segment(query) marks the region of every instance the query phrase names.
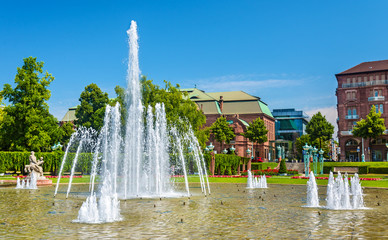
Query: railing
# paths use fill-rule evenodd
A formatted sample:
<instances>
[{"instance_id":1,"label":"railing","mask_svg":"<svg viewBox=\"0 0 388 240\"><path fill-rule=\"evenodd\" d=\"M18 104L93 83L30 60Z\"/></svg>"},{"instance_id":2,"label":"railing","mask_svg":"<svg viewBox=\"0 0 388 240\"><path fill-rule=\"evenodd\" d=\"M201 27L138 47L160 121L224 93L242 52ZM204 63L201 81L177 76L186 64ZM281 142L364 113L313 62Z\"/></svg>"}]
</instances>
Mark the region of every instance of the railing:
<instances>
[{"instance_id":1,"label":"railing","mask_svg":"<svg viewBox=\"0 0 388 240\"><path fill-rule=\"evenodd\" d=\"M375 80L373 81L366 82L352 83L346 83L342 84L342 88L348 88L361 87L370 86L379 85L383 85L388 84L388 80Z\"/></svg>"},{"instance_id":2,"label":"railing","mask_svg":"<svg viewBox=\"0 0 388 240\"><path fill-rule=\"evenodd\" d=\"M342 136L347 135L353 135L351 131L341 131L341 134Z\"/></svg>"},{"instance_id":3,"label":"railing","mask_svg":"<svg viewBox=\"0 0 388 240\"><path fill-rule=\"evenodd\" d=\"M347 115L346 114L345 119L357 119L360 117L357 115Z\"/></svg>"},{"instance_id":4,"label":"railing","mask_svg":"<svg viewBox=\"0 0 388 240\"><path fill-rule=\"evenodd\" d=\"M370 97L369 96L368 101L384 101L385 100L385 96L378 96L376 97Z\"/></svg>"}]
</instances>

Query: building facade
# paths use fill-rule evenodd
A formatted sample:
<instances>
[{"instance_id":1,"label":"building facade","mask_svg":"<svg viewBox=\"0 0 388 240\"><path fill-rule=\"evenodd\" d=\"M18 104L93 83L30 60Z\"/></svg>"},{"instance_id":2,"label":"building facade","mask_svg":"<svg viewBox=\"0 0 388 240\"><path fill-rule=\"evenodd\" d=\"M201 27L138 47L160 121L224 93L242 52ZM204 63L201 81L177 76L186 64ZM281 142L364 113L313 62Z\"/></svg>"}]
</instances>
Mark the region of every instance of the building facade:
<instances>
[{"instance_id":1,"label":"building facade","mask_svg":"<svg viewBox=\"0 0 388 240\"><path fill-rule=\"evenodd\" d=\"M284 148L284 157L290 160L298 157L296 150L296 146L295 145L296 139L305 134L305 130L309 120L309 116L302 111L297 111L292 108L287 109L274 109L272 112L273 117L276 119L275 126L275 141L276 147L279 145Z\"/></svg>"},{"instance_id":2,"label":"building facade","mask_svg":"<svg viewBox=\"0 0 388 240\"><path fill-rule=\"evenodd\" d=\"M242 91L222 92L215 92L205 93L204 91L194 88L190 89L181 89L181 91L187 92L190 99L196 103L198 107L206 116L206 123L203 127L210 127L219 117L224 116L233 129L236 136L231 142L230 144L223 144L219 143L210 136L209 143L212 142L215 147L214 150L220 153L225 149L228 149L234 145L236 154L243 157L250 157L253 155L247 153L248 147L253 153L255 160L260 159L263 161L273 161L275 158L275 148L271 144L275 139L275 120L266 104L258 97L253 96ZM250 123L257 118L261 118L263 121L268 131L267 136L268 141L262 144L253 143L243 136L241 134L245 132Z\"/></svg>"},{"instance_id":3,"label":"building facade","mask_svg":"<svg viewBox=\"0 0 388 240\"><path fill-rule=\"evenodd\" d=\"M338 126L338 135L340 151L339 156L339 161L360 161L362 152L364 152L366 161L380 161L387 160L388 153L386 144L388 139L388 135L386 133L378 139L371 140L358 138L352 135L352 130L356 122L366 118L372 106L376 106L376 112L380 112L385 121L386 127L388 123L388 118L386 106L388 102L385 98L388 94L388 59L382 61L364 62L341 73L335 75L337 80L338 86L336 90L338 118L337 120Z\"/></svg>"}]
</instances>

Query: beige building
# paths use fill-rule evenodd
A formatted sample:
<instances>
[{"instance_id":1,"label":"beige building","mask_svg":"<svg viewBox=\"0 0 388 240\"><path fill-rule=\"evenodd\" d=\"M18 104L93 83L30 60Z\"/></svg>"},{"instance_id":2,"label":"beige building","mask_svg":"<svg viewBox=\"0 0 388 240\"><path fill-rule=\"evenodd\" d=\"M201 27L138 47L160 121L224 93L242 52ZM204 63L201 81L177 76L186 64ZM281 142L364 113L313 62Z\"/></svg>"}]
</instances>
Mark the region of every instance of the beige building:
<instances>
[{"instance_id":1,"label":"beige building","mask_svg":"<svg viewBox=\"0 0 388 240\"><path fill-rule=\"evenodd\" d=\"M232 140L230 144L223 144L224 148L228 149L234 145L236 153L240 156L245 157L251 157L247 153L248 148L252 149L252 142L241 135L249 125L249 123L258 118L262 119L268 131L267 135L268 141L262 144L253 144L253 154L256 161L260 159L264 161L274 160L275 152L274 146L269 143L275 141L275 120L270 111L267 104L262 101L259 97L253 96L242 91L220 92L213 92L205 93L204 91L194 88L188 89L181 89L181 91L187 92L190 99L197 104L198 108L206 115L206 122L205 127L210 127L220 116L224 116L230 124L233 129L236 136L234 140ZM214 149L219 153L223 150L220 143L216 142L211 135L208 143L212 142L215 147Z\"/></svg>"}]
</instances>

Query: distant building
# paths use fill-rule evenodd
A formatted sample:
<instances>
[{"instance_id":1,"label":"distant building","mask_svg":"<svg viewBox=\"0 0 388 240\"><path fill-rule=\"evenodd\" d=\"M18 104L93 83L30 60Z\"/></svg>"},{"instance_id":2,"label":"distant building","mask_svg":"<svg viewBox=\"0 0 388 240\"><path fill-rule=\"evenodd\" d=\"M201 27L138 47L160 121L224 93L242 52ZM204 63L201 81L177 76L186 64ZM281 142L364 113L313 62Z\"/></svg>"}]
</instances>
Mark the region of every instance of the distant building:
<instances>
[{"instance_id":1,"label":"distant building","mask_svg":"<svg viewBox=\"0 0 388 240\"><path fill-rule=\"evenodd\" d=\"M362 152L362 138L353 137L352 130L357 121L365 119L370 110L373 105L376 107L376 111L382 113L381 117L385 119L385 124L387 127L388 119L386 104L388 103L384 96L388 96L388 59L382 61L364 62L343 72L335 75L338 83L338 88L336 89L338 117L337 121L338 125L338 135L340 150L340 161L360 161ZM387 160L388 151L386 145L388 142L388 136L386 132L382 137L376 140L372 140L370 146L368 140L364 139L364 151L366 161L378 161Z\"/></svg>"},{"instance_id":2,"label":"distant building","mask_svg":"<svg viewBox=\"0 0 388 240\"><path fill-rule=\"evenodd\" d=\"M60 122L60 126L61 126L65 123L68 122L72 122L74 125L74 121L77 119L75 115L76 109L78 107L72 107L70 108L69 108L65 115Z\"/></svg>"},{"instance_id":3,"label":"distant building","mask_svg":"<svg viewBox=\"0 0 388 240\"><path fill-rule=\"evenodd\" d=\"M284 153L284 157L290 160L297 157L296 147L295 145L296 139L305 134L306 126L309 120L309 116L302 111L297 111L292 108L287 109L274 109L272 112L273 117L276 119L275 126L275 138L276 146L280 145L280 146L284 147L285 152Z\"/></svg>"},{"instance_id":4,"label":"distant building","mask_svg":"<svg viewBox=\"0 0 388 240\"><path fill-rule=\"evenodd\" d=\"M269 143L275 141L275 120L268 107L259 97L253 96L242 91L222 92L215 92L205 93L204 91L194 88L189 89L181 89L181 91L187 92L191 100L196 103L198 107L206 116L206 127L210 127L220 116L224 116L230 124L236 135L235 139L229 144L224 144L223 148L229 149L233 144L236 149L235 151L239 156L246 157L250 157L246 152L248 148L252 149L252 143L247 139L241 135L249 125L249 123L258 118L262 119L268 131L267 135L268 141L262 144L253 144L254 158L261 158L262 161L274 160L275 152L274 146ZM215 147L214 149L219 153L223 150L220 143L216 142L211 135L209 142L212 142Z\"/></svg>"}]
</instances>

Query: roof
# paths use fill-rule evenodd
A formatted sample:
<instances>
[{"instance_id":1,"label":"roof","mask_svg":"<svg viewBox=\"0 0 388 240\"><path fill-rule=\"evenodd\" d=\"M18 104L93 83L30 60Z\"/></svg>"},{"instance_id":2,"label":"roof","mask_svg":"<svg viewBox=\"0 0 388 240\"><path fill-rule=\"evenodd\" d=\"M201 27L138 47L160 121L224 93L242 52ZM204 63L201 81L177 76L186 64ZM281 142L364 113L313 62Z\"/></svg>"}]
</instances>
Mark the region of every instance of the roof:
<instances>
[{"instance_id":1,"label":"roof","mask_svg":"<svg viewBox=\"0 0 388 240\"><path fill-rule=\"evenodd\" d=\"M69 108L65 115L62 119L61 122L68 122L73 121L77 119L75 115L76 109L78 107L71 107L73 108Z\"/></svg>"},{"instance_id":2,"label":"roof","mask_svg":"<svg viewBox=\"0 0 388 240\"><path fill-rule=\"evenodd\" d=\"M388 60L380 60L382 61L378 61L364 62L359 64L349 69L338 74L335 75L338 75L349 74L367 72L372 72L379 71L388 70Z\"/></svg>"},{"instance_id":3,"label":"roof","mask_svg":"<svg viewBox=\"0 0 388 240\"><path fill-rule=\"evenodd\" d=\"M261 101L259 97L253 96L243 91L217 92L204 93L206 92L195 88L187 88L185 89L181 89L179 90L188 93L188 98L197 104L199 108L206 114L252 114L263 113L273 118L273 116L267 105ZM224 97L223 98L223 110L222 113L219 104L220 96Z\"/></svg>"},{"instance_id":4,"label":"roof","mask_svg":"<svg viewBox=\"0 0 388 240\"><path fill-rule=\"evenodd\" d=\"M192 101L207 101L212 100L217 101L221 98L219 97L222 96L224 101L232 101L253 100L259 100L260 98L251 95L242 91L219 92L215 92L205 93L205 91L197 89L198 88L188 88L184 89L180 89L180 91L185 92L187 92L189 97Z\"/></svg>"},{"instance_id":5,"label":"roof","mask_svg":"<svg viewBox=\"0 0 388 240\"><path fill-rule=\"evenodd\" d=\"M259 98L246 93L242 91L233 91L229 92L217 92L207 93L207 95L208 95L216 100L219 100L221 95L223 98L224 102L226 101L253 100L258 100Z\"/></svg>"}]
</instances>

